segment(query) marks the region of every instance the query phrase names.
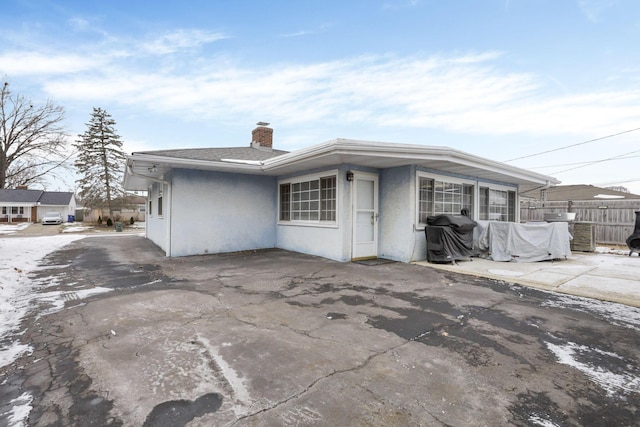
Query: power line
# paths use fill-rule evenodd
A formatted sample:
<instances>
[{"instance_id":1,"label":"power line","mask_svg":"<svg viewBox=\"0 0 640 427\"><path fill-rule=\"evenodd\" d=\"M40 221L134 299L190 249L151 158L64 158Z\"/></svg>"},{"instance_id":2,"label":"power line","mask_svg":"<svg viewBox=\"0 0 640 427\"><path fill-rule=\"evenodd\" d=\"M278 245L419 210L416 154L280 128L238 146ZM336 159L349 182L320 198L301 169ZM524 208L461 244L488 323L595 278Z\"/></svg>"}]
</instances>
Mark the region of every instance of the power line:
<instances>
[{"instance_id":1,"label":"power line","mask_svg":"<svg viewBox=\"0 0 640 427\"><path fill-rule=\"evenodd\" d=\"M578 162L562 164L551 165L545 166L527 167L527 169L546 169L556 167L572 166L577 165L588 165L598 161L586 161L584 162ZM623 157L612 159L610 160L622 160L640 157L640 155L637 155L633 156ZM601 161L610 161L608 160L598 160Z\"/></svg>"},{"instance_id":2,"label":"power line","mask_svg":"<svg viewBox=\"0 0 640 427\"><path fill-rule=\"evenodd\" d=\"M629 155L633 154L640 153L640 150L636 150L631 152L622 154L620 155L605 159L594 161L584 165L571 168L551 173L553 174L553 175L562 173L589 166L600 163L613 160L620 160L624 158Z\"/></svg>"},{"instance_id":3,"label":"power line","mask_svg":"<svg viewBox=\"0 0 640 427\"><path fill-rule=\"evenodd\" d=\"M594 184L592 185L597 186L611 185L618 184L625 184L635 182L640 182L640 179L629 179L631 180L613 181L607 182Z\"/></svg>"},{"instance_id":4,"label":"power line","mask_svg":"<svg viewBox=\"0 0 640 427\"><path fill-rule=\"evenodd\" d=\"M601 137L582 142L573 144L566 146L537 153L516 158L504 161L505 163L537 156L570 148L601 140L613 137L632 132L640 130L640 127Z\"/></svg>"}]
</instances>

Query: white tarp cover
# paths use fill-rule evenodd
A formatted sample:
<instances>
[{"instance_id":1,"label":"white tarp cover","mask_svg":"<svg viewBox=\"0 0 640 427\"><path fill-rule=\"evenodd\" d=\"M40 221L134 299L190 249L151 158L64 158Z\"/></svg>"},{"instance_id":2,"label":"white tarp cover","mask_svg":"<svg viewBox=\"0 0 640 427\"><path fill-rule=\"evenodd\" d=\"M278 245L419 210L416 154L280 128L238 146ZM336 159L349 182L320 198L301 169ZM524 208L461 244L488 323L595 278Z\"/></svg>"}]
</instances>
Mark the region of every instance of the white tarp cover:
<instances>
[{"instance_id":1,"label":"white tarp cover","mask_svg":"<svg viewBox=\"0 0 640 427\"><path fill-rule=\"evenodd\" d=\"M506 222L478 221L478 225L474 230L474 240L480 253L488 256L495 261L533 262L564 258L571 256L570 245L571 238L567 222L553 222L527 223L523 224Z\"/></svg>"}]
</instances>

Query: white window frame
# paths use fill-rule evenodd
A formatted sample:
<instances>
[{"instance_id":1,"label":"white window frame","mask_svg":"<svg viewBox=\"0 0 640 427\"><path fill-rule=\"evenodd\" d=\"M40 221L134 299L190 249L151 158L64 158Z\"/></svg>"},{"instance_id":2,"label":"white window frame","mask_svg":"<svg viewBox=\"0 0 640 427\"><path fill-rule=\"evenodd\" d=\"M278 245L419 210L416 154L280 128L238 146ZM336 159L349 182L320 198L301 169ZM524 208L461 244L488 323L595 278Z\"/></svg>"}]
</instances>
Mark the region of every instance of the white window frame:
<instances>
[{"instance_id":1,"label":"white window frame","mask_svg":"<svg viewBox=\"0 0 640 427\"><path fill-rule=\"evenodd\" d=\"M154 191L154 186L150 186L148 187L147 196L147 203L146 205L147 209L146 214L148 218L152 218L154 209L153 208L153 200L155 195L153 189Z\"/></svg>"},{"instance_id":2,"label":"white window frame","mask_svg":"<svg viewBox=\"0 0 640 427\"><path fill-rule=\"evenodd\" d=\"M277 195L277 224L285 226L304 226L313 227L338 228L340 215L340 181L341 175L337 169L333 169L317 173L292 177L284 179L278 181L277 186L278 190ZM320 220L320 214L318 220L281 220L281 185L286 184L294 185L293 184L317 180L331 177L335 177L336 187L335 189L336 193L336 204L335 209L336 213L336 217L335 221L324 221ZM320 193L321 188L317 189Z\"/></svg>"},{"instance_id":3,"label":"white window frame","mask_svg":"<svg viewBox=\"0 0 640 427\"><path fill-rule=\"evenodd\" d=\"M475 180L449 176L420 171L416 171L415 188L415 219L416 229L423 229L426 225L426 223L420 223L420 179L422 178L433 179L434 181L438 181L456 184L469 185L473 186L472 216L476 218L479 205L478 196L479 195L478 190L480 184Z\"/></svg>"},{"instance_id":4,"label":"white window frame","mask_svg":"<svg viewBox=\"0 0 640 427\"><path fill-rule=\"evenodd\" d=\"M157 215L158 218L162 218L164 217L163 212L164 214L164 205L163 207L164 200L163 193L159 192L156 205Z\"/></svg>"},{"instance_id":5,"label":"white window frame","mask_svg":"<svg viewBox=\"0 0 640 427\"><path fill-rule=\"evenodd\" d=\"M508 205L508 192L515 192L514 211L514 222L517 223L520 221L519 203L519 189L515 187L497 184L479 182L477 185L477 191L478 195L477 200L478 220L485 221L498 221L496 220L490 220L480 219L480 188L488 188L491 190L503 191L507 192L507 207ZM508 220L503 222L509 222Z\"/></svg>"}]
</instances>

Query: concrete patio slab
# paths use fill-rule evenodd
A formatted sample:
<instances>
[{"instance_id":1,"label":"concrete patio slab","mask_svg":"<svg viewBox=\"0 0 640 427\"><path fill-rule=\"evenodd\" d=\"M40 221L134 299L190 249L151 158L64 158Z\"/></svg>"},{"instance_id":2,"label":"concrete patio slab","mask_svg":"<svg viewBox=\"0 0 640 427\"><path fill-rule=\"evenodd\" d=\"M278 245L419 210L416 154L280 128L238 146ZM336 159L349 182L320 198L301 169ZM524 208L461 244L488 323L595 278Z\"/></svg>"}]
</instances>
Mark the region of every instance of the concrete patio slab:
<instances>
[{"instance_id":1,"label":"concrete patio slab","mask_svg":"<svg viewBox=\"0 0 640 427\"><path fill-rule=\"evenodd\" d=\"M415 264L443 270L519 284L536 288L630 305L640 308L640 257L616 253L575 253L566 259L528 263L506 262L497 262L489 259L475 258L471 261L461 261L454 264L441 264L424 261L416 262Z\"/></svg>"}]
</instances>

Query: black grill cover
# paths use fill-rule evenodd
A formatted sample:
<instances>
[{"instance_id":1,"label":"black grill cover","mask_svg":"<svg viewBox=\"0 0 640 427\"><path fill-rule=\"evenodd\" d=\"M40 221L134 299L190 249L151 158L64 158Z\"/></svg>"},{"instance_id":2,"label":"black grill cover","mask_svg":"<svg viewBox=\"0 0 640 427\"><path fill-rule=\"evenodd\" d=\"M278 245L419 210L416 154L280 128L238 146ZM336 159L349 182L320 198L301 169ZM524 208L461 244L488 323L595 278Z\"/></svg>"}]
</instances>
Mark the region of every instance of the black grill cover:
<instances>
[{"instance_id":1,"label":"black grill cover","mask_svg":"<svg viewBox=\"0 0 640 427\"><path fill-rule=\"evenodd\" d=\"M471 231L478 224L467 216L463 215L445 214L440 215L427 217L427 225L432 226L447 226L455 229L459 231Z\"/></svg>"},{"instance_id":2,"label":"black grill cover","mask_svg":"<svg viewBox=\"0 0 640 427\"><path fill-rule=\"evenodd\" d=\"M427 260L430 262L453 262L456 260L467 259L473 255L473 228L478 224L466 216L462 215L456 215L444 214L442 215L427 217L427 225L425 231L427 246Z\"/></svg>"}]
</instances>

